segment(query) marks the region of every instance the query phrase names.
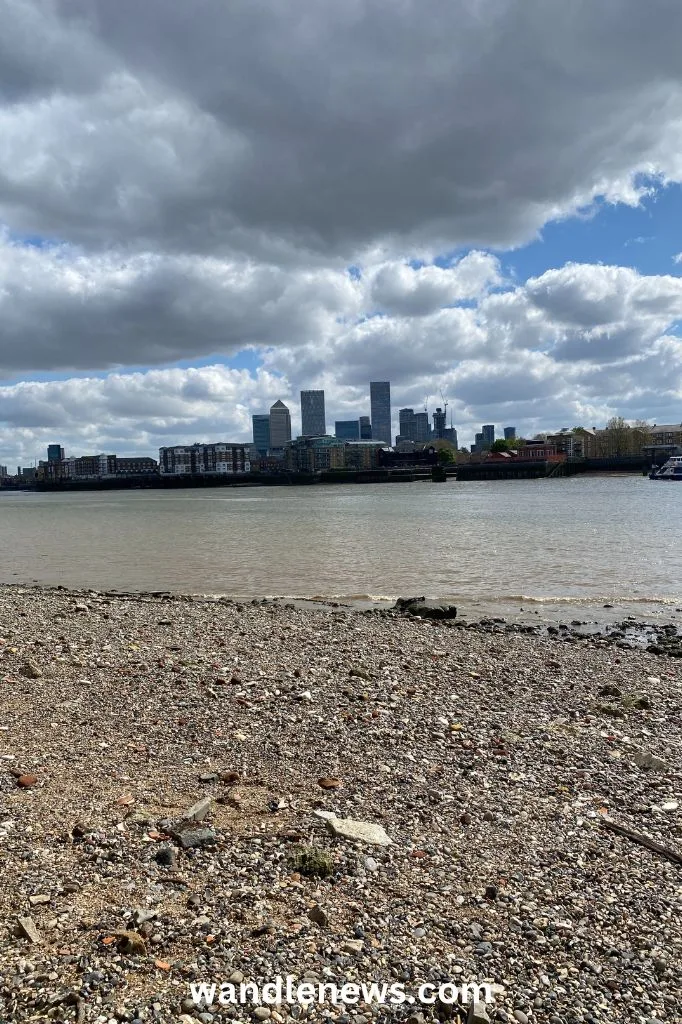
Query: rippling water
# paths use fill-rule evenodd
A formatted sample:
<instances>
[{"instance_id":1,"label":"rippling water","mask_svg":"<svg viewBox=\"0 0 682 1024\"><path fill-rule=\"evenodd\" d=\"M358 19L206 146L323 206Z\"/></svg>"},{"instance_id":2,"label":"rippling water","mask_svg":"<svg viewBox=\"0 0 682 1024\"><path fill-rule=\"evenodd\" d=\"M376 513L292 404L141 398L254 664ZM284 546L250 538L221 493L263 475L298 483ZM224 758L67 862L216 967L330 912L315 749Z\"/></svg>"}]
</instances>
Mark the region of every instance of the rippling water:
<instances>
[{"instance_id":1,"label":"rippling water","mask_svg":"<svg viewBox=\"0 0 682 1024\"><path fill-rule=\"evenodd\" d=\"M159 491L122 491L45 494L29 492L0 494L0 542L2 549L1 582L35 582L102 589L180 591L251 596L278 595L394 598L409 593L455 596L460 602L476 604L538 602L600 605L612 599L623 605L682 604L682 488L653 482L640 476L597 477L577 476L570 479L361 485Z\"/></svg>"}]
</instances>

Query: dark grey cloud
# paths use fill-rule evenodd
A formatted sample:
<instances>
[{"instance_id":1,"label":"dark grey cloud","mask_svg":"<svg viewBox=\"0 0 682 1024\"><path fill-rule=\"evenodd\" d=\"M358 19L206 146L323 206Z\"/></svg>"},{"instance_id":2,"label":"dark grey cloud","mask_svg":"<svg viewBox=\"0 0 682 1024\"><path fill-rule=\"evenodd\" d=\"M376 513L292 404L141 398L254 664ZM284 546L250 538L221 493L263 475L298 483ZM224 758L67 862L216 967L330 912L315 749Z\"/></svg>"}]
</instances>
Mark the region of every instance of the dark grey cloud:
<instances>
[{"instance_id":1,"label":"dark grey cloud","mask_svg":"<svg viewBox=\"0 0 682 1024\"><path fill-rule=\"evenodd\" d=\"M189 5L179 0L54 0L4 0L7 39L23 38L6 67L8 93L25 99L3 115L0 151L0 212L16 231L38 232L95 247L108 244L220 252L335 253L345 258L385 240L403 251L415 246L504 245L527 239L550 218L600 195L631 200L635 171L680 175L678 127L682 103L682 72L677 45L682 33L682 6L669 0L609 0L568 4L553 0L352 0L340 6L313 0L205 0ZM42 12L40 32L21 27Z\"/></svg>"}]
</instances>

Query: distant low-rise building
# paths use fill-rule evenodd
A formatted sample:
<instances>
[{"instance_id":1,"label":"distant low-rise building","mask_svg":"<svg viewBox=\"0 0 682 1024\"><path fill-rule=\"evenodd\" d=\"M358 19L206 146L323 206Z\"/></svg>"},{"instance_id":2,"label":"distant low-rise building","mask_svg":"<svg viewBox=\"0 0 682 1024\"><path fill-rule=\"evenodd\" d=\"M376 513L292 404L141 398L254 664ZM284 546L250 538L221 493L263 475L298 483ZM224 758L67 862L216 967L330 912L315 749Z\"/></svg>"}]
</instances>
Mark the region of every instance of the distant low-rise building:
<instances>
[{"instance_id":1,"label":"distant low-rise building","mask_svg":"<svg viewBox=\"0 0 682 1024\"><path fill-rule=\"evenodd\" d=\"M158 473L159 467L157 461L151 457L123 457L115 456L115 472L117 476L143 475L148 474Z\"/></svg>"},{"instance_id":2,"label":"distant low-rise building","mask_svg":"<svg viewBox=\"0 0 682 1024\"><path fill-rule=\"evenodd\" d=\"M185 445L166 447L159 449L159 472L163 475L217 475L249 473L250 464L246 457L246 445L218 442L218 443Z\"/></svg>"}]
</instances>

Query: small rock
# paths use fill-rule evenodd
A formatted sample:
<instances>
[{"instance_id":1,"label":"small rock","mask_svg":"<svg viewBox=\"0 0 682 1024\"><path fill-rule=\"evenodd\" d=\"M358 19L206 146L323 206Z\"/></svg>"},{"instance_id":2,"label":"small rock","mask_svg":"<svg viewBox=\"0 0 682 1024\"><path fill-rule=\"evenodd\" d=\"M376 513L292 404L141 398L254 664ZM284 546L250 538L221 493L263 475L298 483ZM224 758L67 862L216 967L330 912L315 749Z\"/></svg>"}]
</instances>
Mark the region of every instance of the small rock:
<instances>
[{"instance_id":1,"label":"small rock","mask_svg":"<svg viewBox=\"0 0 682 1024\"><path fill-rule=\"evenodd\" d=\"M326 927L329 922L328 914L317 904L308 911L308 917L315 923L322 927Z\"/></svg>"},{"instance_id":2,"label":"small rock","mask_svg":"<svg viewBox=\"0 0 682 1024\"><path fill-rule=\"evenodd\" d=\"M262 1021L267 1020L271 1017L272 1011L268 1007L262 1006L257 1006L253 1012L255 1018Z\"/></svg>"},{"instance_id":3,"label":"small rock","mask_svg":"<svg viewBox=\"0 0 682 1024\"><path fill-rule=\"evenodd\" d=\"M318 780L318 784L321 788L329 790L338 788L342 786L341 780L335 777L323 777Z\"/></svg>"},{"instance_id":4,"label":"small rock","mask_svg":"<svg viewBox=\"0 0 682 1024\"><path fill-rule=\"evenodd\" d=\"M20 933L25 937L28 938L30 942L37 944L42 941L32 917L27 917L17 916L17 922Z\"/></svg>"},{"instance_id":5,"label":"small rock","mask_svg":"<svg viewBox=\"0 0 682 1024\"><path fill-rule=\"evenodd\" d=\"M665 770L667 767L666 763L660 758L654 755L648 750L639 749L632 752L632 759L635 764L642 768L653 770Z\"/></svg>"},{"instance_id":6,"label":"small rock","mask_svg":"<svg viewBox=\"0 0 682 1024\"><path fill-rule=\"evenodd\" d=\"M38 777L33 774L21 774L17 780L17 784L22 788L30 788L34 786L38 783Z\"/></svg>"},{"instance_id":7,"label":"small rock","mask_svg":"<svg viewBox=\"0 0 682 1024\"><path fill-rule=\"evenodd\" d=\"M214 799L210 795L201 799L191 806L181 817L181 824L196 822L201 822L206 816L210 810ZM175 826L180 832L182 827Z\"/></svg>"},{"instance_id":8,"label":"small rock","mask_svg":"<svg viewBox=\"0 0 682 1024\"><path fill-rule=\"evenodd\" d=\"M364 944L363 940L357 939L350 939L343 942L341 947L341 951L353 954L361 954Z\"/></svg>"},{"instance_id":9,"label":"small rock","mask_svg":"<svg viewBox=\"0 0 682 1024\"><path fill-rule=\"evenodd\" d=\"M470 1003L467 1018L467 1024L490 1024L490 1019L487 1013L485 1004L477 1000Z\"/></svg>"},{"instance_id":10,"label":"small rock","mask_svg":"<svg viewBox=\"0 0 682 1024\"><path fill-rule=\"evenodd\" d=\"M46 894L37 894L35 895L29 896L29 903L33 906L50 903L51 897Z\"/></svg>"},{"instance_id":11,"label":"small rock","mask_svg":"<svg viewBox=\"0 0 682 1024\"><path fill-rule=\"evenodd\" d=\"M33 660L27 660L23 665L20 671L23 676L30 679L37 679L43 676L43 671Z\"/></svg>"}]
</instances>

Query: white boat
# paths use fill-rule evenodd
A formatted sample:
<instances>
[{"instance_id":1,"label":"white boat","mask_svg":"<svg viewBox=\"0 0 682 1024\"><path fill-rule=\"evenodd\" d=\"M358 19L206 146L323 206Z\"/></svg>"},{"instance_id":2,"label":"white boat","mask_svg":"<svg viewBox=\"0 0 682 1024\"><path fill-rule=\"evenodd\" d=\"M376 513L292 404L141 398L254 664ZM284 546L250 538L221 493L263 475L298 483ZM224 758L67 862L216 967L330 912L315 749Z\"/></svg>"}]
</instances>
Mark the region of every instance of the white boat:
<instances>
[{"instance_id":1,"label":"white boat","mask_svg":"<svg viewBox=\"0 0 682 1024\"><path fill-rule=\"evenodd\" d=\"M652 470L650 474L650 479L657 480L676 480L682 482L682 456L671 456L660 468Z\"/></svg>"}]
</instances>

